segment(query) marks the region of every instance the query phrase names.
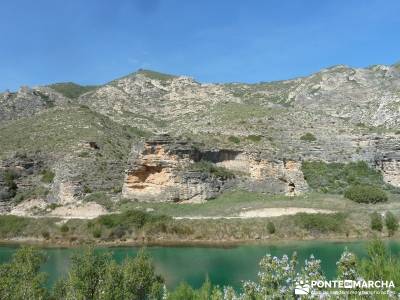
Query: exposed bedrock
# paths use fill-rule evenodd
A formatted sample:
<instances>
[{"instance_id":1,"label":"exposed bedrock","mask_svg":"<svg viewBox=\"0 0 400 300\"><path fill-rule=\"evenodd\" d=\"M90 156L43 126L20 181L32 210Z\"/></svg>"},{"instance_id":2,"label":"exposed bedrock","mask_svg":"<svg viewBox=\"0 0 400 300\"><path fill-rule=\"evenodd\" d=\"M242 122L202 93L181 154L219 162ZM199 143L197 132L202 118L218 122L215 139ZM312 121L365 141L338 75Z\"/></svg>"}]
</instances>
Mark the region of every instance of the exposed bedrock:
<instances>
[{"instance_id":1,"label":"exposed bedrock","mask_svg":"<svg viewBox=\"0 0 400 300\"><path fill-rule=\"evenodd\" d=\"M375 159L376 166L382 173L384 181L396 187L400 187L400 139L389 139L380 141Z\"/></svg>"},{"instance_id":2,"label":"exposed bedrock","mask_svg":"<svg viewBox=\"0 0 400 300\"><path fill-rule=\"evenodd\" d=\"M176 202L185 201L200 202L216 196L224 190L233 186L237 186L251 190L275 193L284 193L288 195L294 195L299 194L307 190L307 186L300 168L301 163L294 161L273 161L262 158L256 153L246 153L234 150L224 149L200 149L190 142L172 138L167 135L163 135L133 146L131 157L126 174L122 192L124 197L141 201L172 201ZM199 162L204 162L234 174L236 178L229 176L217 175L206 170L197 170L192 167Z\"/></svg>"}]
</instances>

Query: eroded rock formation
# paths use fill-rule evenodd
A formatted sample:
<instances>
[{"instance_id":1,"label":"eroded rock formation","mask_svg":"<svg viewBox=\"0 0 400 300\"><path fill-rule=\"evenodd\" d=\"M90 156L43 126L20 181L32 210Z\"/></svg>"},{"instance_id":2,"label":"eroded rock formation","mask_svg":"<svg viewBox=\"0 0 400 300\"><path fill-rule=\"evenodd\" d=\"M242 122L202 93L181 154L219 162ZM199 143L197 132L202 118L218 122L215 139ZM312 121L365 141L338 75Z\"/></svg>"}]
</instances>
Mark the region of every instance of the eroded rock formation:
<instances>
[{"instance_id":1,"label":"eroded rock formation","mask_svg":"<svg viewBox=\"0 0 400 300\"><path fill-rule=\"evenodd\" d=\"M381 171L384 181L391 185L396 187L400 187L400 139L393 138L381 141L380 141L375 159L375 163L377 168Z\"/></svg>"},{"instance_id":2,"label":"eroded rock formation","mask_svg":"<svg viewBox=\"0 0 400 300\"><path fill-rule=\"evenodd\" d=\"M227 188L239 184L238 180L212 174L203 170L196 170L191 167L197 162L203 161L228 170L241 178L240 185L251 190L256 189L271 192L272 185L274 192L289 195L297 195L308 189L300 168L301 163L294 161L273 161L261 158L259 153L243 153L239 151L224 149L200 150L191 143L163 135L133 146L132 154L126 174L122 192L123 197L145 201L172 201L176 202L187 201L200 202L214 197Z\"/></svg>"},{"instance_id":3,"label":"eroded rock formation","mask_svg":"<svg viewBox=\"0 0 400 300\"><path fill-rule=\"evenodd\" d=\"M157 137L142 144L134 145L131 158L124 182L122 193L125 198L132 198L144 201L183 201L190 200L194 202L200 202L206 199L214 197L222 190L229 185L229 180L215 176L205 172L198 172L190 170L190 166L194 163L206 158L211 160L212 156L210 152L202 152L195 147L190 143L180 140L175 140L166 135L162 135Z\"/></svg>"}]
</instances>

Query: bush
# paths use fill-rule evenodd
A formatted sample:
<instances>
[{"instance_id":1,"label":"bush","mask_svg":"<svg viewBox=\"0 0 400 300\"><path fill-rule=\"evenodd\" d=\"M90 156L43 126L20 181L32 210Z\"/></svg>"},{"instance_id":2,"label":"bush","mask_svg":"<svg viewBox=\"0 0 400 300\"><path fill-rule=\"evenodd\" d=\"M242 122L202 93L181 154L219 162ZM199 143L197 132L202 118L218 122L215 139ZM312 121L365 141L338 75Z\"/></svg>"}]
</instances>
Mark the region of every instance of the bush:
<instances>
[{"instance_id":1,"label":"bush","mask_svg":"<svg viewBox=\"0 0 400 300\"><path fill-rule=\"evenodd\" d=\"M112 238L116 238L120 239L124 237L126 233L126 231L124 227L123 226L119 226L112 230L111 234L110 232L110 237Z\"/></svg>"},{"instance_id":2,"label":"bush","mask_svg":"<svg viewBox=\"0 0 400 300\"><path fill-rule=\"evenodd\" d=\"M52 183L55 176L55 173L48 169L46 169L41 172L42 177L41 180L41 181L45 183Z\"/></svg>"},{"instance_id":3,"label":"bush","mask_svg":"<svg viewBox=\"0 0 400 300\"><path fill-rule=\"evenodd\" d=\"M335 193L342 193L351 185L369 185L384 186L385 184L380 172L368 166L367 163L361 161L357 162L352 162L347 164L339 163L327 163L320 161L304 161L302 164L302 171L308 184L312 189L324 192Z\"/></svg>"},{"instance_id":4,"label":"bush","mask_svg":"<svg viewBox=\"0 0 400 300\"><path fill-rule=\"evenodd\" d=\"M130 210L119 214L113 214L105 215L101 216L94 220L98 224L107 228L115 228L120 226L126 228L132 227L137 229L141 229L142 227L148 223L167 222L171 220L171 218L166 216L160 215L153 215L142 211L136 210Z\"/></svg>"},{"instance_id":5,"label":"bush","mask_svg":"<svg viewBox=\"0 0 400 300\"><path fill-rule=\"evenodd\" d=\"M92 193L92 190L89 186L85 185L83 187L83 192L86 194Z\"/></svg>"},{"instance_id":6,"label":"bush","mask_svg":"<svg viewBox=\"0 0 400 300\"><path fill-rule=\"evenodd\" d=\"M356 186L352 186L346 190L344 196L349 199L359 203L374 203L385 202L389 199L387 195L383 190L378 187L374 186L360 185L354 185Z\"/></svg>"},{"instance_id":7,"label":"bush","mask_svg":"<svg viewBox=\"0 0 400 300\"><path fill-rule=\"evenodd\" d=\"M17 192L18 187L14 180L17 178L17 174L14 171L10 170L5 170L4 173L4 181L8 189L8 197L11 198L15 196Z\"/></svg>"},{"instance_id":8,"label":"bush","mask_svg":"<svg viewBox=\"0 0 400 300\"><path fill-rule=\"evenodd\" d=\"M273 222L269 221L267 224L267 230L269 234L273 234L277 231L276 230L275 226Z\"/></svg>"},{"instance_id":9,"label":"bush","mask_svg":"<svg viewBox=\"0 0 400 300\"><path fill-rule=\"evenodd\" d=\"M300 227L310 231L316 231L324 233L327 232L340 232L343 227L345 219L345 215L341 213L329 214L320 214L322 213L315 214L299 213L294 216L295 223Z\"/></svg>"},{"instance_id":10,"label":"bush","mask_svg":"<svg viewBox=\"0 0 400 300\"><path fill-rule=\"evenodd\" d=\"M55 203L50 203L47 207L47 209L53 210L61 206L61 204Z\"/></svg>"},{"instance_id":11,"label":"bush","mask_svg":"<svg viewBox=\"0 0 400 300\"><path fill-rule=\"evenodd\" d=\"M315 141L318 139L311 133L308 132L304 134L300 137L300 140L310 142Z\"/></svg>"},{"instance_id":12,"label":"bush","mask_svg":"<svg viewBox=\"0 0 400 300\"><path fill-rule=\"evenodd\" d=\"M67 224L64 224L60 227L60 231L63 233L65 233L69 231L69 228Z\"/></svg>"},{"instance_id":13,"label":"bush","mask_svg":"<svg viewBox=\"0 0 400 300\"><path fill-rule=\"evenodd\" d=\"M397 231L399 227L398 220L391 212L387 212L385 216L385 223L389 233L389 236L391 236Z\"/></svg>"},{"instance_id":14,"label":"bush","mask_svg":"<svg viewBox=\"0 0 400 300\"><path fill-rule=\"evenodd\" d=\"M109 211L114 207L114 203L110 198L110 196L103 192L95 192L88 195L86 196L84 200L84 201L89 202L95 202L100 205L101 205Z\"/></svg>"},{"instance_id":15,"label":"bush","mask_svg":"<svg viewBox=\"0 0 400 300\"><path fill-rule=\"evenodd\" d=\"M42 231L41 234L44 239L48 240L50 237L50 233L47 231Z\"/></svg>"},{"instance_id":16,"label":"bush","mask_svg":"<svg viewBox=\"0 0 400 300\"><path fill-rule=\"evenodd\" d=\"M233 136L229 136L228 139L228 141L233 143L238 144L240 143L240 139L237 137Z\"/></svg>"},{"instance_id":17,"label":"bush","mask_svg":"<svg viewBox=\"0 0 400 300\"><path fill-rule=\"evenodd\" d=\"M257 142L261 141L262 136L258 135L251 135L247 136L247 139L253 142Z\"/></svg>"},{"instance_id":18,"label":"bush","mask_svg":"<svg viewBox=\"0 0 400 300\"><path fill-rule=\"evenodd\" d=\"M190 166L191 170L200 172L207 173L213 176L224 179L231 179L235 177L235 174L225 168L216 166L216 165L208 161L202 160L200 161L195 163Z\"/></svg>"},{"instance_id":19,"label":"bush","mask_svg":"<svg viewBox=\"0 0 400 300\"><path fill-rule=\"evenodd\" d=\"M92 233L94 238L100 238L102 234L102 231L100 227L97 227L93 229Z\"/></svg>"},{"instance_id":20,"label":"bush","mask_svg":"<svg viewBox=\"0 0 400 300\"><path fill-rule=\"evenodd\" d=\"M383 222L382 217L379 213L375 212L371 214L371 229L374 230L378 231L382 231L383 227Z\"/></svg>"}]
</instances>

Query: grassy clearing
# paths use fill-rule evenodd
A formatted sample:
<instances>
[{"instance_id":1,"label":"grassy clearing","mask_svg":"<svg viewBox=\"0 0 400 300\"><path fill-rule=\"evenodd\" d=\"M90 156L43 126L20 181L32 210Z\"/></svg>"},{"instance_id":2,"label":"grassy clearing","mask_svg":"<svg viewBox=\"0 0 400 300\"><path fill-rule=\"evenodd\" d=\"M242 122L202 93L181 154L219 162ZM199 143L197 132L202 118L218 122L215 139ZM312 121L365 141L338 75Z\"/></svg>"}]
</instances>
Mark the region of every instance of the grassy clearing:
<instances>
[{"instance_id":1,"label":"grassy clearing","mask_svg":"<svg viewBox=\"0 0 400 300\"><path fill-rule=\"evenodd\" d=\"M272 196L259 193L236 190L226 192L214 199L200 204L186 204L164 203L136 203L128 201L122 201L119 208L123 210L135 208L144 210L150 208L154 209L157 212L177 217L188 216L231 216L239 213L246 209L278 208L289 207L302 207L340 210L359 209L360 205L338 195L329 195L317 193L306 194L302 196L290 197L282 195L278 195Z\"/></svg>"}]
</instances>

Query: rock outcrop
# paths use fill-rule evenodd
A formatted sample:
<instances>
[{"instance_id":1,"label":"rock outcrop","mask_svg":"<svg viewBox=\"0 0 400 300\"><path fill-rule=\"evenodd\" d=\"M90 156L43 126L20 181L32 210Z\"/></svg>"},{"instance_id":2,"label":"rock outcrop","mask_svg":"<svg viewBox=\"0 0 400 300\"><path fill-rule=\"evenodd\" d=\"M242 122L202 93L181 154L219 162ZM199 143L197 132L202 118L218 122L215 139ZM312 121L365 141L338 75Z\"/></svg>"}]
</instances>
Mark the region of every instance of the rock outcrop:
<instances>
[{"instance_id":1,"label":"rock outcrop","mask_svg":"<svg viewBox=\"0 0 400 300\"><path fill-rule=\"evenodd\" d=\"M284 193L291 196L300 194L307 190L307 185L300 169L301 163L293 161L272 161L260 158L260 153L243 153L239 151L226 149L200 149L191 143L178 139L174 139L167 135L156 137L141 144L134 145L130 162L126 174L122 192L123 197L145 201L171 201L176 202L185 201L200 202L216 196L228 187L239 185L244 188L261 190L271 192L271 188L277 193ZM193 166L200 161L214 165L218 168L226 169L241 178L240 183L232 178L216 176L206 170L196 170Z\"/></svg>"},{"instance_id":2,"label":"rock outcrop","mask_svg":"<svg viewBox=\"0 0 400 300\"><path fill-rule=\"evenodd\" d=\"M377 168L381 171L384 181L391 185L396 187L400 187L400 139L394 138L385 140L381 140L377 148L375 160L375 164Z\"/></svg>"},{"instance_id":3,"label":"rock outcrop","mask_svg":"<svg viewBox=\"0 0 400 300\"><path fill-rule=\"evenodd\" d=\"M189 169L191 165L202 160L206 160L210 161L219 155L215 152L208 151L203 152L198 149L192 144L186 141L178 140L173 139L167 135L162 135L156 137L141 144L134 145L130 162L126 174L122 192L123 197L136 199L143 201L176 202L189 200L193 202L200 202L210 198L214 197L224 189L229 186L229 179L216 176L206 172L201 172ZM225 151L221 151L221 155L225 155Z\"/></svg>"}]
</instances>

